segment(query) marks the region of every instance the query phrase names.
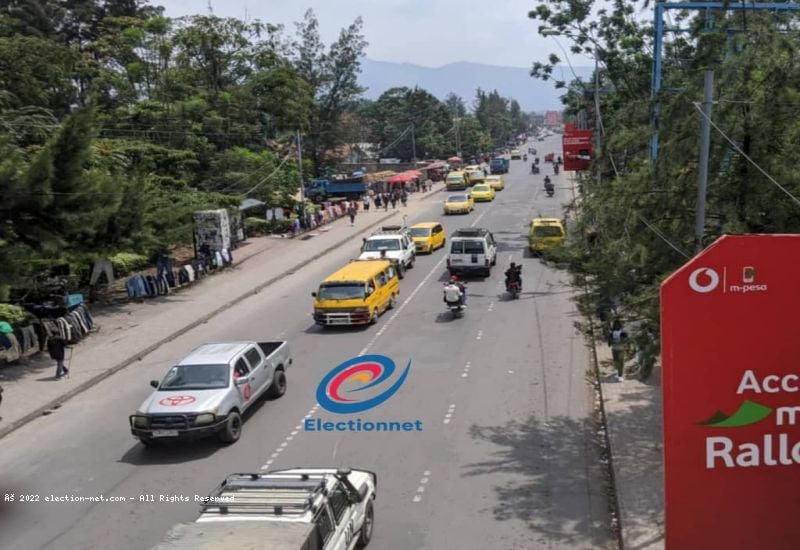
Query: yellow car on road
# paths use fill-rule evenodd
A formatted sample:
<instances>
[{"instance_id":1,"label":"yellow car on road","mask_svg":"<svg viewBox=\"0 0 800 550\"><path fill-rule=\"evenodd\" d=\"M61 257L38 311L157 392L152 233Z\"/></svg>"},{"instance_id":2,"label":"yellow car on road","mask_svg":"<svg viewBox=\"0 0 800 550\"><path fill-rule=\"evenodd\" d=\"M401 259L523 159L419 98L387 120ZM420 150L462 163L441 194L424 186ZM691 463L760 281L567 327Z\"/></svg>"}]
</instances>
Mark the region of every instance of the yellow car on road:
<instances>
[{"instance_id":1,"label":"yellow car on road","mask_svg":"<svg viewBox=\"0 0 800 550\"><path fill-rule=\"evenodd\" d=\"M490 185L495 191L499 191L504 189L504 181L501 175L490 175L486 177L486 184Z\"/></svg>"},{"instance_id":2,"label":"yellow car on road","mask_svg":"<svg viewBox=\"0 0 800 550\"><path fill-rule=\"evenodd\" d=\"M469 185L481 184L485 183L486 176L482 169L478 168L477 170L469 171L466 172Z\"/></svg>"},{"instance_id":3,"label":"yellow car on road","mask_svg":"<svg viewBox=\"0 0 800 550\"><path fill-rule=\"evenodd\" d=\"M467 214L474 210L474 200L470 194L455 194L448 197L445 201L443 208L445 214L450 214L463 213Z\"/></svg>"},{"instance_id":4,"label":"yellow car on road","mask_svg":"<svg viewBox=\"0 0 800 550\"><path fill-rule=\"evenodd\" d=\"M409 230L410 235L415 245L417 253L427 252L431 253L436 249L444 247L446 240L446 236L445 231L441 223L435 222L423 222L412 225Z\"/></svg>"},{"instance_id":5,"label":"yellow car on road","mask_svg":"<svg viewBox=\"0 0 800 550\"><path fill-rule=\"evenodd\" d=\"M492 186L488 184L481 184L473 186L471 194L474 201L479 202L489 202L494 200L496 194Z\"/></svg>"},{"instance_id":6,"label":"yellow car on road","mask_svg":"<svg viewBox=\"0 0 800 550\"><path fill-rule=\"evenodd\" d=\"M532 220L528 237L531 251L535 253L563 245L566 238L566 232L563 224L561 220L556 218L536 218Z\"/></svg>"}]
</instances>

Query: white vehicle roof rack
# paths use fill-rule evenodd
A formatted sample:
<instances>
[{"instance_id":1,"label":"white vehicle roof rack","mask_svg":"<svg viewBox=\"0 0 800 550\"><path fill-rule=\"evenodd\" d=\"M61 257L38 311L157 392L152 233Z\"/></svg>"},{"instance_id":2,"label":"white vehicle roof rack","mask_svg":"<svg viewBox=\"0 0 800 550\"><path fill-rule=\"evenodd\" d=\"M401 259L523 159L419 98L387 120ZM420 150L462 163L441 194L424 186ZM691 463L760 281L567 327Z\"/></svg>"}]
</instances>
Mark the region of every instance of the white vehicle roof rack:
<instances>
[{"instance_id":1,"label":"white vehicle roof rack","mask_svg":"<svg viewBox=\"0 0 800 550\"><path fill-rule=\"evenodd\" d=\"M327 487L330 477L324 474L255 474L230 474L209 496L209 501L201 504L203 513L217 513L221 515L234 514L241 515L248 514L284 516L298 516L310 511L316 513L318 499L327 495Z\"/></svg>"}]
</instances>

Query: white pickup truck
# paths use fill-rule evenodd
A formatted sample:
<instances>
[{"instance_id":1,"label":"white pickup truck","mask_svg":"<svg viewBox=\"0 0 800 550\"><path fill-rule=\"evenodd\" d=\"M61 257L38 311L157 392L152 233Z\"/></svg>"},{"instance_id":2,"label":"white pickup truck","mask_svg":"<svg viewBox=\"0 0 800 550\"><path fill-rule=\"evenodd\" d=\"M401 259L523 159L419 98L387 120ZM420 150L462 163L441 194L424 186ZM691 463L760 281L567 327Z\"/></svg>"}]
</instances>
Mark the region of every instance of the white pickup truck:
<instances>
[{"instance_id":1,"label":"white pickup truck","mask_svg":"<svg viewBox=\"0 0 800 550\"><path fill-rule=\"evenodd\" d=\"M410 234L410 229L399 226L384 226L364 240L358 260L386 259L393 262L397 267L399 278L404 278L405 270L412 268L416 258L416 247Z\"/></svg>"},{"instance_id":2,"label":"white pickup truck","mask_svg":"<svg viewBox=\"0 0 800 550\"><path fill-rule=\"evenodd\" d=\"M175 525L153 550L244 549L274 550L349 550L367 545L372 538L377 481L376 474L365 470L347 469L297 469L231 475L203 502L201 515L195 522Z\"/></svg>"},{"instance_id":3,"label":"white pickup truck","mask_svg":"<svg viewBox=\"0 0 800 550\"><path fill-rule=\"evenodd\" d=\"M201 438L216 434L223 443L234 443L240 438L242 427L242 415L263 395L279 398L286 392L286 371L292 362L287 341L274 342L226 342L203 344L169 370L162 381L150 381L155 390L129 419L132 434L147 446L159 441Z\"/></svg>"}]
</instances>

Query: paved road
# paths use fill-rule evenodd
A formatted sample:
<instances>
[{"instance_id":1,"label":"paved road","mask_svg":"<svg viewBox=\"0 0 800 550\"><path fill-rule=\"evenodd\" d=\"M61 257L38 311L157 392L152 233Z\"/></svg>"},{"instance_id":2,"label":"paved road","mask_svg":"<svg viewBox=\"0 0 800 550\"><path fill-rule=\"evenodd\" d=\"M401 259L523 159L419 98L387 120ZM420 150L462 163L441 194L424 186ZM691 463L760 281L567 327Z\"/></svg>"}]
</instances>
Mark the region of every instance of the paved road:
<instances>
[{"instance_id":1,"label":"paved road","mask_svg":"<svg viewBox=\"0 0 800 550\"><path fill-rule=\"evenodd\" d=\"M196 503L138 502L139 496L204 495L228 473L302 465L353 465L375 470L379 476L376 530L371 549L612 548L603 478L592 442L592 397L584 377L589 364L586 348L573 326L576 316L566 275L546 267L524 253L527 224L532 216L558 214L560 201L572 196L565 179L556 176L557 198L548 200L521 161L513 161L506 188L492 204L480 204L470 216L442 217L437 200L418 221L442 219L448 231L471 224L491 229L500 243L499 264L488 279L469 282L470 306L464 319L450 320L441 303L441 284L447 278L443 250L421 258L402 282L401 303L374 326L360 330L322 330L310 321L311 293L322 278L357 253L357 243L344 247L165 346L64 405L59 411L29 424L0 441L0 486L18 494L126 497L129 502L79 503L15 503L2 509L0 548L49 549L115 548L120 550L150 548L172 524L196 518ZM212 442L147 450L129 436L127 418L149 392L148 380L161 377L169 364L203 341L227 339L285 339L289 340L295 355L286 396L265 402L247 417L241 441L227 448ZM424 430L418 433L310 433L299 429L305 417L329 419L332 415L316 407L314 393L323 374L342 361L367 352L391 356L401 367L411 358L412 371L402 389L381 407L358 415L364 420L421 420ZM506 302L501 286L503 269L511 259L523 262L525 287L519 301ZM540 151L557 149L557 140L534 144Z\"/></svg>"}]
</instances>

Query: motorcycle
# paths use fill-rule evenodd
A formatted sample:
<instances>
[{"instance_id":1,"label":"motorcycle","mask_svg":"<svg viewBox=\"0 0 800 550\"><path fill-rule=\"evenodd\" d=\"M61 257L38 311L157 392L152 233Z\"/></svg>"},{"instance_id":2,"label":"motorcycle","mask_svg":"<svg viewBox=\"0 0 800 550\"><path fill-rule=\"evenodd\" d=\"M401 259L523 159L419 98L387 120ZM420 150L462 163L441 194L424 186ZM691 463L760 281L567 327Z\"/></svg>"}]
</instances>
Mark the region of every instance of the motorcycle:
<instances>
[{"instance_id":1,"label":"motorcycle","mask_svg":"<svg viewBox=\"0 0 800 550\"><path fill-rule=\"evenodd\" d=\"M521 290L521 286L519 281L510 281L507 286L507 290L511 299L518 299Z\"/></svg>"},{"instance_id":2,"label":"motorcycle","mask_svg":"<svg viewBox=\"0 0 800 550\"><path fill-rule=\"evenodd\" d=\"M532 168L532 174L539 174L540 172L539 167L535 165L533 165Z\"/></svg>"},{"instance_id":3,"label":"motorcycle","mask_svg":"<svg viewBox=\"0 0 800 550\"><path fill-rule=\"evenodd\" d=\"M527 154L524 154L523 157L523 161L527 161L527 157L528 158Z\"/></svg>"},{"instance_id":4,"label":"motorcycle","mask_svg":"<svg viewBox=\"0 0 800 550\"><path fill-rule=\"evenodd\" d=\"M447 308L451 313L454 318L460 318L464 315L465 306L463 302L463 297L449 302L445 293L445 303Z\"/></svg>"},{"instance_id":5,"label":"motorcycle","mask_svg":"<svg viewBox=\"0 0 800 550\"><path fill-rule=\"evenodd\" d=\"M554 185L551 183L547 184L545 184L545 190L548 197L553 197L554 195Z\"/></svg>"},{"instance_id":6,"label":"motorcycle","mask_svg":"<svg viewBox=\"0 0 800 550\"><path fill-rule=\"evenodd\" d=\"M554 170L554 174L559 174L559 166L558 164L554 164L553 166Z\"/></svg>"}]
</instances>

